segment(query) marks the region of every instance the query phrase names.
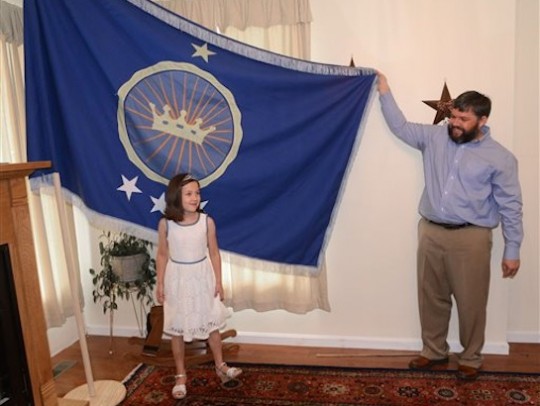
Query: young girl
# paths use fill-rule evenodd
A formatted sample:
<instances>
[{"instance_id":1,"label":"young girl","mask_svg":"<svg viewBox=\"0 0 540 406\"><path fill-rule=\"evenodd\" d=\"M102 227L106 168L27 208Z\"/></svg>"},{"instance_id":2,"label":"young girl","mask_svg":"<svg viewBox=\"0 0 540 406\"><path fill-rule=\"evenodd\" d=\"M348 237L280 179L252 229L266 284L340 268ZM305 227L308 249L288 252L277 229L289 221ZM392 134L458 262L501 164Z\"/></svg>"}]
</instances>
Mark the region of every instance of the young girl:
<instances>
[{"instance_id":1,"label":"young girl","mask_svg":"<svg viewBox=\"0 0 540 406\"><path fill-rule=\"evenodd\" d=\"M160 220L158 227L158 250L156 259L157 271L157 299L164 309L164 333L171 335L171 345L176 366L175 385L172 390L172 395L176 400L186 397L186 372L184 360L184 342L207 339L214 358L216 373L223 382L236 378L242 371L238 368L228 367L223 360L220 330L224 325L229 313L223 304L223 288L221 278L221 260L217 240L215 223L208 215L200 211L200 183L188 174L179 174L172 178L168 185L165 197L166 205L164 218Z\"/></svg>"}]
</instances>

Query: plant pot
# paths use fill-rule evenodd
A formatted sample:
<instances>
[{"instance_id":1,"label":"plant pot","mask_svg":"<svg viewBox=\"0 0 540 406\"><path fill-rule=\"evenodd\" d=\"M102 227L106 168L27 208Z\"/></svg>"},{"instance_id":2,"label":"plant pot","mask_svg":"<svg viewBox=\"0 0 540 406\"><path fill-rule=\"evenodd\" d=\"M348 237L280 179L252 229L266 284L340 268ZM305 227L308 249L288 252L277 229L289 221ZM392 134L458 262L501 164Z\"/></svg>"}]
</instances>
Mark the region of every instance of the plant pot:
<instances>
[{"instance_id":1,"label":"plant pot","mask_svg":"<svg viewBox=\"0 0 540 406\"><path fill-rule=\"evenodd\" d=\"M115 257L116 256L111 257L111 266L114 273L120 278L121 282L132 282L141 279L143 272L142 267L146 260L146 253L135 254L135 255Z\"/></svg>"}]
</instances>

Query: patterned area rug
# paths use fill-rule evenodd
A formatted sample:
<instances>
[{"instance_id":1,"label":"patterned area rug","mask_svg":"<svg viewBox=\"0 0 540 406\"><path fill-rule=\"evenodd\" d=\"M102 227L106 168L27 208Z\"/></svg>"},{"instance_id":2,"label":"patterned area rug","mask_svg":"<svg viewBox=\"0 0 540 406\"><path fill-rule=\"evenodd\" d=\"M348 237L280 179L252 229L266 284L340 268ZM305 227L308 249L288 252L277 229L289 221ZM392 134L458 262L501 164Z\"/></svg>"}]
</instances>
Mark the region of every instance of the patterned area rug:
<instances>
[{"instance_id":1,"label":"patterned area rug","mask_svg":"<svg viewBox=\"0 0 540 406\"><path fill-rule=\"evenodd\" d=\"M496 405L540 405L540 374L516 374L483 372L476 382L465 382L457 379L454 371L432 371L424 372L404 370L283 366L245 364L239 365L245 372L237 379L222 385L210 364L188 368L187 397L179 401L172 399L170 392L174 383L174 369L170 368L140 364L125 380L127 395L122 405L214 405L218 406L267 405L307 405L311 406L334 405Z\"/></svg>"}]
</instances>

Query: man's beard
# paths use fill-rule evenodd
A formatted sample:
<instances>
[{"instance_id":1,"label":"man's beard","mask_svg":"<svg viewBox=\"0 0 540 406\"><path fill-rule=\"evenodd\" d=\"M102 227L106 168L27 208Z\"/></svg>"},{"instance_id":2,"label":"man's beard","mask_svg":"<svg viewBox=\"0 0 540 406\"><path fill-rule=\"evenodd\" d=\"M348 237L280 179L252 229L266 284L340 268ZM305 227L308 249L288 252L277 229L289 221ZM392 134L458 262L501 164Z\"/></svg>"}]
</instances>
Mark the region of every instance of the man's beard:
<instances>
[{"instance_id":1,"label":"man's beard","mask_svg":"<svg viewBox=\"0 0 540 406\"><path fill-rule=\"evenodd\" d=\"M467 132L461 127L456 127L449 123L447 127L448 133L450 139L457 144L462 144L467 143L475 139L479 132L479 125L477 122L476 126ZM453 135L453 129L457 129L461 130L461 135Z\"/></svg>"}]
</instances>

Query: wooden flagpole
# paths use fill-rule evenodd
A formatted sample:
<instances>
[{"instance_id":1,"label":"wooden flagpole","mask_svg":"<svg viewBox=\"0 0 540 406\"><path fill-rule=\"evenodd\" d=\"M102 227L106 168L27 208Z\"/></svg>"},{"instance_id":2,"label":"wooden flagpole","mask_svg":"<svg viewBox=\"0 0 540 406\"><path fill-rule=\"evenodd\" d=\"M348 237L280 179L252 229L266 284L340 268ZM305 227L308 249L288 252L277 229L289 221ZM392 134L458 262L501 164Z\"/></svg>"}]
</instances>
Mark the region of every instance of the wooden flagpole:
<instances>
[{"instance_id":1,"label":"wooden flagpole","mask_svg":"<svg viewBox=\"0 0 540 406\"><path fill-rule=\"evenodd\" d=\"M83 317L80 306L79 284L78 279L74 273L77 269L80 273L79 267L73 252L73 246L68 238L69 232L64 200L62 194L60 176L58 172L52 174L58 214L60 221L62 233L62 237L67 264L71 292L74 305L74 313L78 330L79 340L86 378L87 384L78 387L66 394L64 398L68 399L89 400L91 405L110 406L118 405L124 398L126 394L126 388L121 382L113 381L94 381L88 349L86 338L86 333L83 321Z\"/></svg>"}]
</instances>

